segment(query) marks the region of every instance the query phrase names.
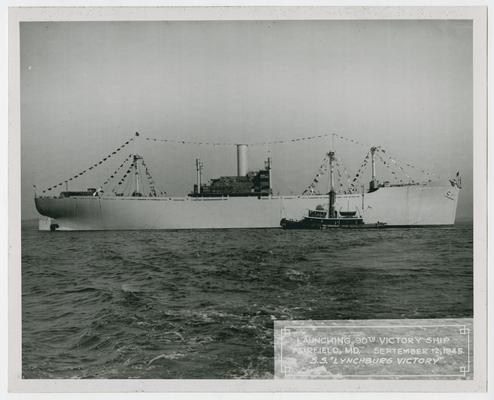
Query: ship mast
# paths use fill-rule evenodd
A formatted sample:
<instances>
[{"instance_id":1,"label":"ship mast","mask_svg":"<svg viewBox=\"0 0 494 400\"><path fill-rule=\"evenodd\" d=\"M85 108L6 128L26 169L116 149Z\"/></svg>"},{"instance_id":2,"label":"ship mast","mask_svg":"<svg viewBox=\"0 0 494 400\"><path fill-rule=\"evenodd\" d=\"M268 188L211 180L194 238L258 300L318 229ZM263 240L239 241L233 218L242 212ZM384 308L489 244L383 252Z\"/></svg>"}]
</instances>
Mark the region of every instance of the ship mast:
<instances>
[{"instance_id":1,"label":"ship mast","mask_svg":"<svg viewBox=\"0 0 494 400\"><path fill-rule=\"evenodd\" d=\"M139 169L138 168L138 160L142 160L141 156L137 154L134 154L133 159L133 163L135 179L134 183L135 185L135 190L132 194L132 196L141 196L140 189Z\"/></svg>"},{"instance_id":2,"label":"ship mast","mask_svg":"<svg viewBox=\"0 0 494 400\"><path fill-rule=\"evenodd\" d=\"M272 192L272 161L271 157L268 157L267 162L267 168L269 172L269 193L271 196Z\"/></svg>"},{"instance_id":3,"label":"ship mast","mask_svg":"<svg viewBox=\"0 0 494 400\"><path fill-rule=\"evenodd\" d=\"M370 151L371 153L371 178L370 189L372 190L377 188L376 171L375 158L375 154L377 150L377 147L371 147Z\"/></svg>"},{"instance_id":4,"label":"ship mast","mask_svg":"<svg viewBox=\"0 0 494 400\"><path fill-rule=\"evenodd\" d=\"M329 201L328 214L328 218L334 218L335 216L334 204L335 202L334 179L334 150L333 152L334 146L334 134L331 137L331 142L330 149L328 154L329 158L329 169L328 173L329 177L328 188Z\"/></svg>"},{"instance_id":5,"label":"ship mast","mask_svg":"<svg viewBox=\"0 0 494 400\"><path fill-rule=\"evenodd\" d=\"M202 175L203 164L198 157L196 160L196 174L197 190L197 194L199 194L201 193Z\"/></svg>"},{"instance_id":6,"label":"ship mast","mask_svg":"<svg viewBox=\"0 0 494 400\"><path fill-rule=\"evenodd\" d=\"M138 157L137 155L134 155L134 160L135 178L135 189L136 193L139 193L139 176L137 163Z\"/></svg>"}]
</instances>

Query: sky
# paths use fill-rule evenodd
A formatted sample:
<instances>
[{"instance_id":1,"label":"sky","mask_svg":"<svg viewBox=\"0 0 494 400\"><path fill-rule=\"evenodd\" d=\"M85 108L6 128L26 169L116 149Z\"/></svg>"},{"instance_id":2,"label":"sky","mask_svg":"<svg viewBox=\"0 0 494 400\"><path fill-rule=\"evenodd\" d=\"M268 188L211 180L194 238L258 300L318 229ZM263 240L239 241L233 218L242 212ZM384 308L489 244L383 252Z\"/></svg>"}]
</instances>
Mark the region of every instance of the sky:
<instances>
[{"instance_id":1,"label":"sky","mask_svg":"<svg viewBox=\"0 0 494 400\"><path fill-rule=\"evenodd\" d=\"M157 184L170 195L185 195L191 191L196 178L195 158L202 158L204 165L203 180L236 173L236 150L230 146L200 146L145 141L143 137L178 140L253 143L335 133L365 144L361 146L335 139L334 150L349 172L355 173L371 145L382 146L397 160L418 166L408 172L416 181L425 177L416 170L426 169L446 180L460 171L463 186L457 210L457 220L472 220L472 150L473 134L472 21L403 21L371 21L81 22L21 22L21 159L22 219L37 217L33 199L33 184L40 190L62 181L97 162L139 131L141 136L120 158L116 157L72 183L70 190L98 187L131 151L142 154ZM330 144L328 137L295 143L249 147L249 169L260 169L268 155L273 158L273 190L282 194L301 193L312 181ZM377 161L377 173L381 181L390 178L389 170Z\"/></svg>"}]
</instances>

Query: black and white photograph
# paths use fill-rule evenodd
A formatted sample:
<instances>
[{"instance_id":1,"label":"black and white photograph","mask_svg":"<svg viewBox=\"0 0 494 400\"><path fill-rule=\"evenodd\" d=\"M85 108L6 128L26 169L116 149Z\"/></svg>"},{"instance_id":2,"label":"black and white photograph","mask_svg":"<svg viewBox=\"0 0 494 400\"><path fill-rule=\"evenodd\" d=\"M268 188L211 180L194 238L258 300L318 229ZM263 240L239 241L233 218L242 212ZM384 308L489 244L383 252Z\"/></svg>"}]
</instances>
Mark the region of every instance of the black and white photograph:
<instances>
[{"instance_id":1,"label":"black and white photograph","mask_svg":"<svg viewBox=\"0 0 494 400\"><path fill-rule=\"evenodd\" d=\"M19 22L20 200L21 380L257 380L312 379L331 383L344 380L440 380L450 383L475 380L474 326L474 285L474 20L466 18L272 19L173 20L24 20Z\"/></svg>"}]
</instances>

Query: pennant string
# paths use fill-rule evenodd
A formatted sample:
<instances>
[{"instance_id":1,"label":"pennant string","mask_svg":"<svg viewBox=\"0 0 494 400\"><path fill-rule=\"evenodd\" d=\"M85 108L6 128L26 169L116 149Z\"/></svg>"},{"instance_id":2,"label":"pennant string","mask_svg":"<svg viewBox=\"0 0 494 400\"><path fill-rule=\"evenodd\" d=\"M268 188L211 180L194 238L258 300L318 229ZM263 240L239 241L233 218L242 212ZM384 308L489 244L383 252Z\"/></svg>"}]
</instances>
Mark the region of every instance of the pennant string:
<instances>
[{"instance_id":1,"label":"pennant string","mask_svg":"<svg viewBox=\"0 0 494 400\"><path fill-rule=\"evenodd\" d=\"M132 158L134 154L129 154L119 166L103 183L101 187L103 188L111 182L117 177L120 172ZM114 192L116 186L115 184L111 192Z\"/></svg>"},{"instance_id":2,"label":"pennant string","mask_svg":"<svg viewBox=\"0 0 494 400\"><path fill-rule=\"evenodd\" d=\"M225 142L208 142L183 140L169 139L160 138L144 137L146 141L160 142L169 143L189 145L219 146L237 146L239 143ZM321 135L316 135L312 136L289 139L270 141L247 143L245 145L252 146L265 146L279 144L296 143L302 141L310 140L314 140L328 137L333 134L323 134Z\"/></svg>"},{"instance_id":3,"label":"pennant string","mask_svg":"<svg viewBox=\"0 0 494 400\"><path fill-rule=\"evenodd\" d=\"M410 163L400 162L383 148L379 146L375 153L396 181L403 182L399 175L403 174L412 185L416 183L405 170L404 166L415 170L425 175L430 183L433 176L440 177L436 174L422 169ZM344 189L344 180L346 180L346 187L345 192L354 193L372 154L369 150L353 178L340 160L335 159L335 163L338 183L340 190ZM330 137L334 137L345 142L369 148L371 147L356 139L348 138L338 134L332 133L318 135L270 141L248 143L247 146L268 146L280 144L287 144L320 139ZM138 137L138 132L136 135L126 141L107 155L87 168L64 180L43 190L42 193L50 192L80 177L98 167L116 155ZM238 143L181 140L147 137L142 138L147 141L179 144L186 145L213 146L236 146ZM303 194L309 193L313 194L321 176L328 172L329 162L329 155L325 154L323 161L310 185L304 190ZM142 159L142 167L148 183L151 196L166 193L159 190L154 179L144 161ZM135 159L111 191L117 195L117 189L121 189L132 169L137 167ZM129 155L115 171L103 182L102 187L109 185L123 169L133 155Z\"/></svg>"},{"instance_id":4,"label":"pennant string","mask_svg":"<svg viewBox=\"0 0 494 400\"><path fill-rule=\"evenodd\" d=\"M42 191L42 193L46 193L47 191L51 191L61 185L67 182L78 178L85 174L89 171L100 165L105 162L118 152L130 144L136 137L132 137L106 156L99 161L95 163L91 166L85 169L71 177L48 188Z\"/></svg>"}]
</instances>

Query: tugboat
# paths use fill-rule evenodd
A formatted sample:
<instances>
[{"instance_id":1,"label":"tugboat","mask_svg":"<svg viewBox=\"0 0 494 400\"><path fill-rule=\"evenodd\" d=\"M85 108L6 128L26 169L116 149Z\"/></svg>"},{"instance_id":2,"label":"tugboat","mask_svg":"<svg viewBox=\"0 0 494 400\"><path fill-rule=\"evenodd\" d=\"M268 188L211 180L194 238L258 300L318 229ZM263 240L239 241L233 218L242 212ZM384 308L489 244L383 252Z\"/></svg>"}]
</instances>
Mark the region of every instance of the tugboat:
<instances>
[{"instance_id":1,"label":"tugboat","mask_svg":"<svg viewBox=\"0 0 494 400\"><path fill-rule=\"evenodd\" d=\"M356 215L356 211L352 212L335 212L335 217L328 216L327 211L315 209L317 210L309 210L308 216L299 221L289 220L284 218L280 222L281 227L284 229L319 229L342 228L352 228L361 227L365 225L362 218Z\"/></svg>"},{"instance_id":2,"label":"tugboat","mask_svg":"<svg viewBox=\"0 0 494 400\"><path fill-rule=\"evenodd\" d=\"M335 211L335 202L336 194L334 188L334 169L333 165L334 157L334 151L329 151L329 206L327 212L322 205L317 206L315 210L309 210L308 215L301 220L292 220L284 218L279 222L283 229L314 229L318 230L338 228L356 229L369 228L380 228L386 226L387 224L379 221L373 224L365 224L362 216L357 215L357 211Z\"/></svg>"},{"instance_id":3,"label":"tugboat","mask_svg":"<svg viewBox=\"0 0 494 400\"><path fill-rule=\"evenodd\" d=\"M280 224L283 229L314 229L318 230L338 228L345 229L355 229L378 228L382 228L387 226L387 223L379 222L372 224L365 224L362 217L358 216L356 211L347 211L335 212L335 217L328 217L326 210L322 211L315 209L317 210L309 210L308 216L299 221L283 218L280 222Z\"/></svg>"}]
</instances>

